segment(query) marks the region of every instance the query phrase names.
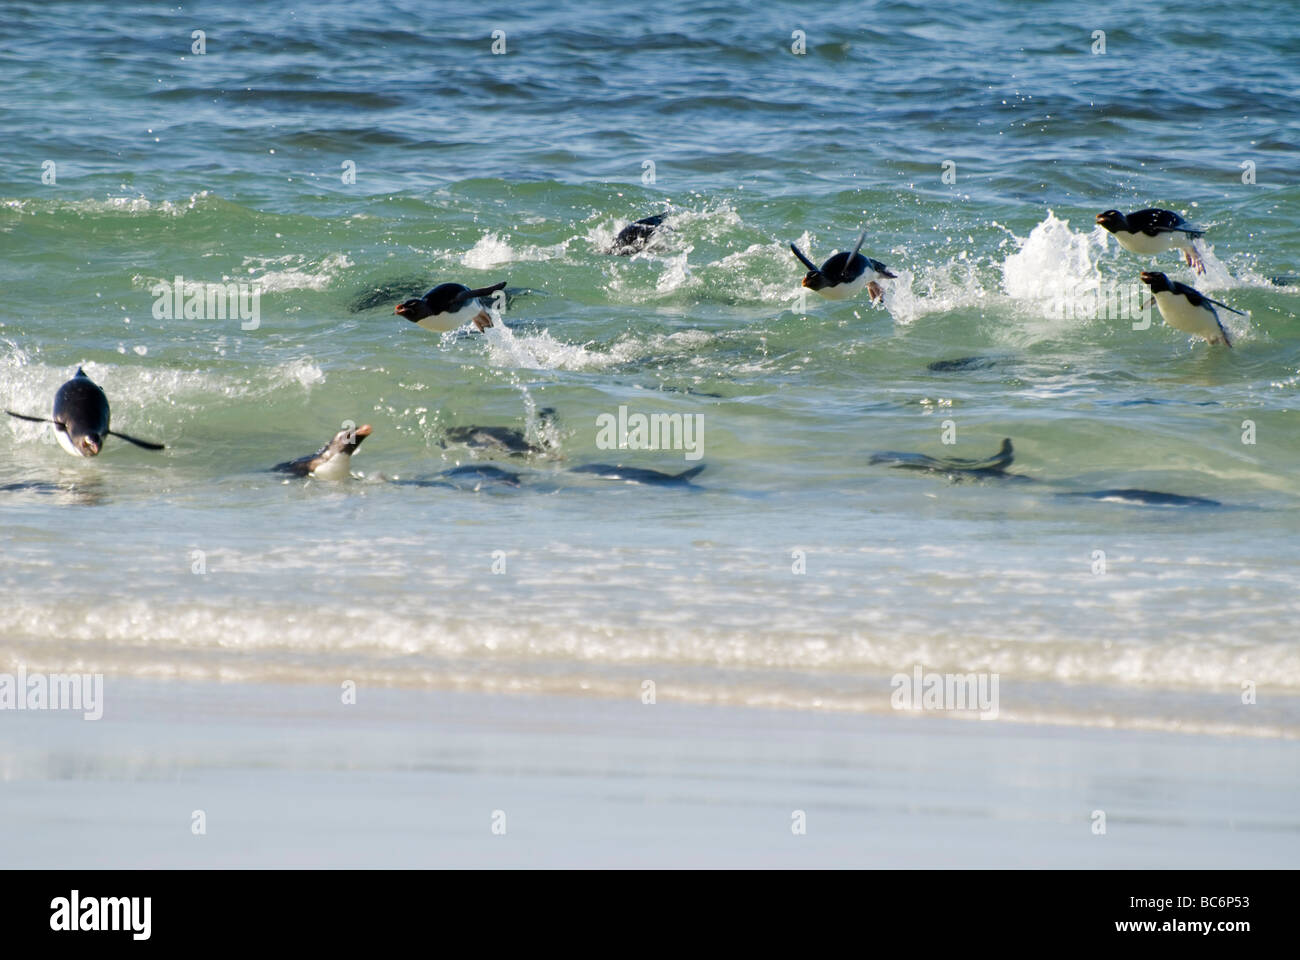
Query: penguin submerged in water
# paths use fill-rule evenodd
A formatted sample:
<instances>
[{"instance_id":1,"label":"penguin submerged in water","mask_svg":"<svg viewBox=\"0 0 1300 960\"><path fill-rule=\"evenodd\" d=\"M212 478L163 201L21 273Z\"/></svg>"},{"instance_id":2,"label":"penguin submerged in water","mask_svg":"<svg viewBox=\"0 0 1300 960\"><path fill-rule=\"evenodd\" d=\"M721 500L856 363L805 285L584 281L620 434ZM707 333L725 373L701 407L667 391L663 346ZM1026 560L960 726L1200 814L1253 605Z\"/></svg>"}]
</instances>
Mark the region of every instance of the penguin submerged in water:
<instances>
[{"instance_id":1,"label":"penguin submerged in water","mask_svg":"<svg viewBox=\"0 0 1300 960\"><path fill-rule=\"evenodd\" d=\"M883 300L883 291L877 281L897 277L884 264L859 253L866 234L864 230L858 238L851 252L841 252L833 254L818 268L793 242L789 245L795 256L809 269L802 281L802 286L812 290L824 298L832 300L846 300L855 296L866 286L873 301Z\"/></svg>"},{"instance_id":2,"label":"penguin submerged in water","mask_svg":"<svg viewBox=\"0 0 1300 960\"><path fill-rule=\"evenodd\" d=\"M462 444L469 447L511 456L526 456L547 453L553 448L547 436L554 425L555 408L547 407L538 410L536 431L539 442L532 442L524 430L512 427L471 425L448 427L444 433L444 440L441 445L445 447L447 443Z\"/></svg>"},{"instance_id":3,"label":"penguin submerged in water","mask_svg":"<svg viewBox=\"0 0 1300 960\"><path fill-rule=\"evenodd\" d=\"M655 236L659 228L663 226L668 216L666 212L661 214L649 216L636 221L624 227L618 234L607 251L610 255L630 256L644 249Z\"/></svg>"},{"instance_id":4,"label":"penguin submerged in water","mask_svg":"<svg viewBox=\"0 0 1300 960\"><path fill-rule=\"evenodd\" d=\"M110 429L110 407L104 391L87 376L79 366L74 377L60 386L55 395L52 418L46 418L6 411L10 416L27 421L53 423L57 441L64 450L76 457L94 457L100 453L105 439L109 436L114 436L147 450L163 450L165 445L142 440Z\"/></svg>"},{"instance_id":5,"label":"penguin submerged in water","mask_svg":"<svg viewBox=\"0 0 1300 960\"><path fill-rule=\"evenodd\" d=\"M448 332L472 321L480 332L493 325L482 299L506 288L506 280L487 287L474 289L458 283L444 283L434 287L419 298L411 298L395 306L394 313L432 332Z\"/></svg>"},{"instance_id":6,"label":"penguin submerged in water","mask_svg":"<svg viewBox=\"0 0 1300 960\"><path fill-rule=\"evenodd\" d=\"M671 474L651 469L596 463L571 468L569 472L592 475L600 479L635 484L665 486L681 485L694 487L690 481L705 469L705 465L701 464L678 473Z\"/></svg>"},{"instance_id":7,"label":"penguin submerged in water","mask_svg":"<svg viewBox=\"0 0 1300 960\"><path fill-rule=\"evenodd\" d=\"M1014 449L1010 438L1004 438L998 451L990 457L973 459L944 457L940 458L918 453L883 451L872 455L868 461L872 464L944 476L953 483L967 480L1039 482L1026 475L1006 472L1014 461ZM1222 507L1223 503L1208 498L1175 494L1138 488L1111 488L1106 490L1058 492L1057 497L1081 498L1134 505L1184 507Z\"/></svg>"}]
</instances>

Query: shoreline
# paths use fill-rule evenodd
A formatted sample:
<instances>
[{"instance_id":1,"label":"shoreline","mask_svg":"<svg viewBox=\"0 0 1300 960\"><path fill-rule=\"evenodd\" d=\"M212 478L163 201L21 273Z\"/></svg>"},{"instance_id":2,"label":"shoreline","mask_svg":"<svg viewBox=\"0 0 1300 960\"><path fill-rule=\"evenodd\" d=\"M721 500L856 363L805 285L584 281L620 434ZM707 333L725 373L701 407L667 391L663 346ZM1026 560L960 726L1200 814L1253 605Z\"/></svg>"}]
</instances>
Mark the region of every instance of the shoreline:
<instances>
[{"instance_id":1,"label":"shoreline","mask_svg":"<svg viewBox=\"0 0 1300 960\"><path fill-rule=\"evenodd\" d=\"M1288 867L1300 860L1300 761L1289 741L1136 731L672 703L360 687L353 705L345 705L336 686L222 684L115 679L116 696L99 722L42 710L0 715L8 735L0 759L0 841L8 868L473 867L1149 868ZM207 833L192 833L194 812L202 810ZM1098 810L1105 812L1106 834L1093 833ZM792 832L802 810L807 833Z\"/></svg>"}]
</instances>

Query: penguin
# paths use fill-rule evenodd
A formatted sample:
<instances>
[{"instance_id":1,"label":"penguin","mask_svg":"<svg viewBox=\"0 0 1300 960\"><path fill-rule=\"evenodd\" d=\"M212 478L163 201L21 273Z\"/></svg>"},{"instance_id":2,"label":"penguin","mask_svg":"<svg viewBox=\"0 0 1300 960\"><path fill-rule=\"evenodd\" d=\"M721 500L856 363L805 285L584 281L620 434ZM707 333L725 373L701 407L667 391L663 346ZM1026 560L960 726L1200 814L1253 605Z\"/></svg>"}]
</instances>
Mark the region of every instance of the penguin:
<instances>
[{"instance_id":1,"label":"penguin","mask_svg":"<svg viewBox=\"0 0 1300 960\"><path fill-rule=\"evenodd\" d=\"M1199 274L1205 274L1205 265L1192 241L1204 235L1204 230L1189 223L1180 215L1172 211L1155 208L1147 208L1126 215L1117 210L1109 210L1096 215L1096 223L1115 236L1120 245L1130 252L1145 255L1153 255L1177 248L1183 252L1185 262Z\"/></svg>"},{"instance_id":2,"label":"penguin","mask_svg":"<svg viewBox=\"0 0 1300 960\"><path fill-rule=\"evenodd\" d=\"M617 235L607 252L613 255L629 256L643 250L650 242L659 227L663 225L667 217L667 213L644 217L624 227Z\"/></svg>"},{"instance_id":3,"label":"penguin","mask_svg":"<svg viewBox=\"0 0 1300 960\"><path fill-rule=\"evenodd\" d=\"M972 478L987 479L1019 478L1020 475L1007 473L1007 468L1014 462L1014 448L1010 438L1004 438L998 452L990 457L978 459L952 458L936 458L924 454L884 451L872 454L868 462L874 465L886 465L894 468L946 474L952 479Z\"/></svg>"},{"instance_id":4,"label":"penguin","mask_svg":"<svg viewBox=\"0 0 1300 960\"><path fill-rule=\"evenodd\" d=\"M948 480L955 483L970 479L984 481L1016 481L1028 483L1050 483L1050 481L1038 481L1027 475L1007 472L1014 461L1014 448L1010 438L1004 438L998 451L990 457L980 459L938 458L923 454L887 451L872 454L869 463L895 468L945 475ZM1059 498L1084 498L1101 501L1147 506L1197 507L1222 507L1223 503L1208 498L1175 494L1138 488L1110 488L1105 490L1057 492L1052 495Z\"/></svg>"},{"instance_id":5,"label":"penguin","mask_svg":"<svg viewBox=\"0 0 1300 960\"><path fill-rule=\"evenodd\" d=\"M164 445L138 439L110 429L110 407L104 391L87 376L79 366L74 377L60 386L55 396L52 419L6 411L10 416L28 421L53 423L57 441L64 450L76 457L93 457L99 454L107 436L115 436L147 450L163 450Z\"/></svg>"},{"instance_id":6,"label":"penguin","mask_svg":"<svg viewBox=\"0 0 1300 960\"><path fill-rule=\"evenodd\" d=\"M521 487L521 479L518 473L496 467L492 465L468 464L443 471L437 475L446 480L446 484L458 488L467 487L476 491L485 483L498 483L508 487Z\"/></svg>"},{"instance_id":7,"label":"penguin","mask_svg":"<svg viewBox=\"0 0 1300 960\"><path fill-rule=\"evenodd\" d=\"M1213 306L1218 306L1240 315L1244 313L1203 295L1190 286L1170 280L1165 274L1156 272L1144 272L1139 275L1142 282L1151 288L1154 301L1158 307L1166 325L1181 331L1204 339L1212 345L1221 341L1228 347L1232 346L1229 335L1219 319Z\"/></svg>"},{"instance_id":8,"label":"penguin","mask_svg":"<svg viewBox=\"0 0 1300 960\"><path fill-rule=\"evenodd\" d=\"M314 454L276 465L274 471L290 473L300 477L310 477L326 480L342 480L350 478L350 460L365 438L371 434L372 428L367 424L359 427L340 430L330 441Z\"/></svg>"},{"instance_id":9,"label":"penguin","mask_svg":"<svg viewBox=\"0 0 1300 960\"><path fill-rule=\"evenodd\" d=\"M867 232L863 231L850 253L840 252L830 256L819 269L793 242L790 247L796 257L809 269L801 284L830 300L845 300L856 296L865 285L873 302L883 300L883 292L876 280L896 277L882 262L858 254Z\"/></svg>"},{"instance_id":10,"label":"penguin","mask_svg":"<svg viewBox=\"0 0 1300 960\"><path fill-rule=\"evenodd\" d=\"M571 468L570 472L594 475L600 479L618 481L627 483L665 486L674 485L690 486L694 489L698 489L689 482L706 468L701 464L676 474L671 474L651 469L596 463Z\"/></svg>"},{"instance_id":11,"label":"penguin","mask_svg":"<svg viewBox=\"0 0 1300 960\"><path fill-rule=\"evenodd\" d=\"M481 331L492 326L492 321L480 299L506 288L506 281L482 288L472 289L457 283L444 283L433 288L420 298L409 299L395 306L395 314L434 332L446 332L457 328L470 321Z\"/></svg>"},{"instance_id":12,"label":"penguin","mask_svg":"<svg viewBox=\"0 0 1300 960\"><path fill-rule=\"evenodd\" d=\"M513 456L523 456L546 453L549 445L545 441L545 433L552 423L555 415L555 408L547 407L538 411L538 433L544 438L541 444L531 442L523 431L515 428L495 426L460 426L448 428L445 432L445 441Z\"/></svg>"}]
</instances>

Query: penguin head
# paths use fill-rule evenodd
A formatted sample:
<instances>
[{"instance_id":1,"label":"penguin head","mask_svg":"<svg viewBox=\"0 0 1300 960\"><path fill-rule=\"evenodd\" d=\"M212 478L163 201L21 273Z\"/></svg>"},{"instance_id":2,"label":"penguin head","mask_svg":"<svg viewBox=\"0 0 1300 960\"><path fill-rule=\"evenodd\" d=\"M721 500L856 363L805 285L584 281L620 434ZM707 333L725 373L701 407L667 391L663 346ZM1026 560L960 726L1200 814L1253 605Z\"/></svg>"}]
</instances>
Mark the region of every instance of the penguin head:
<instances>
[{"instance_id":1,"label":"penguin head","mask_svg":"<svg viewBox=\"0 0 1300 960\"><path fill-rule=\"evenodd\" d=\"M285 465L301 475L305 475L324 480L344 480L350 477L350 458L360 445L363 439L370 434L371 428L368 424L358 427L345 429L338 432L315 456L297 461Z\"/></svg>"},{"instance_id":2,"label":"penguin head","mask_svg":"<svg viewBox=\"0 0 1300 960\"><path fill-rule=\"evenodd\" d=\"M337 433L327 446L330 456L343 455L350 456L358 449L362 442L372 431L372 427L366 424L361 426L342 430Z\"/></svg>"},{"instance_id":3,"label":"penguin head","mask_svg":"<svg viewBox=\"0 0 1300 960\"><path fill-rule=\"evenodd\" d=\"M412 322L417 322L430 316L433 312L425 300L417 298L412 298L398 304L395 308L395 314L403 317Z\"/></svg>"},{"instance_id":4,"label":"penguin head","mask_svg":"<svg viewBox=\"0 0 1300 960\"><path fill-rule=\"evenodd\" d=\"M815 291L820 290L833 285L823 273L819 270L810 270L805 275L801 283L802 286Z\"/></svg>"},{"instance_id":5,"label":"penguin head","mask_svg":"<svg viewBox=\"0 0 1300 960\"><path fill-rule=\"evenodd\" d=\"M70 431L69 435L74 447L85 457L93 457L98 455L101 450L103 437L95 433L75 434Z\"/></svg>"},{"instance_id":6,"label":"penguin head","mask_svg":"<svg viewBox=\"0 0 1300 960\"><path fill-rule=\"evenodd\" d=\"M1125 215L1117 210L1109 210L1096 215L1095 222L1100 226L1112 233L1118 230L1127 230L1127 224Z\"/></svg>"},{"instance_id":7,"label":"penguin head","mask_svg":"<svg viewBox=\"0 0 1300 960\"><path fill-rule=\"evenodd\" d=\"M1171 284L1168 278L1164 273L1156 272L1142 272L1140 275L1140 281L1150 287L1153 293L1165 292L1171 290Z\"/></svg>"}]
</instances>

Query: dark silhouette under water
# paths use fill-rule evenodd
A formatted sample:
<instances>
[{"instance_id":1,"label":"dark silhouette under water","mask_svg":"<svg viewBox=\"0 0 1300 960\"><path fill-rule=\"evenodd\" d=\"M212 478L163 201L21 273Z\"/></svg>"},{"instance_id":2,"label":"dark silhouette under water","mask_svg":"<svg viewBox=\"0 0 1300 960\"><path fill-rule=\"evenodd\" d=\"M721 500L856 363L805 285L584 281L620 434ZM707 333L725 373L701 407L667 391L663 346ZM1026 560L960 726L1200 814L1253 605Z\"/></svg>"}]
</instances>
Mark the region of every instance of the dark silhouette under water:
<instances>
[{"instance_id":1,"label":"dark silhouette under water","mask_svg":"<svg viewBox=\"0 0 1300 960\"><path fill-rule=\"evenodd\" d=\"M1015 459L1011 438L1004 438L998 452L990 457L981 459L939 458L919 453L884 451L872 454L870 464L943 475L955 483L970 479L983 480L1041 482L1025 475L1006 472ZM1112 488L1103 490L1057 493L1055 496L1162 506L1217 507L1223 504L1213 499L1175 494L1137 488Z\"/></svg>"}]
</instances>

